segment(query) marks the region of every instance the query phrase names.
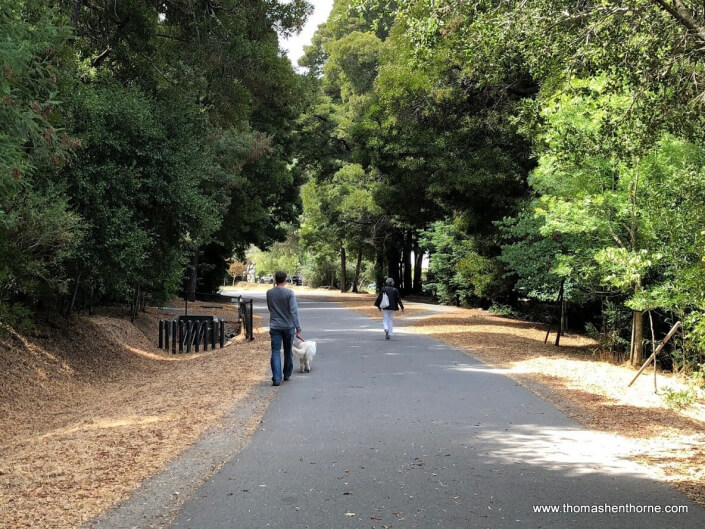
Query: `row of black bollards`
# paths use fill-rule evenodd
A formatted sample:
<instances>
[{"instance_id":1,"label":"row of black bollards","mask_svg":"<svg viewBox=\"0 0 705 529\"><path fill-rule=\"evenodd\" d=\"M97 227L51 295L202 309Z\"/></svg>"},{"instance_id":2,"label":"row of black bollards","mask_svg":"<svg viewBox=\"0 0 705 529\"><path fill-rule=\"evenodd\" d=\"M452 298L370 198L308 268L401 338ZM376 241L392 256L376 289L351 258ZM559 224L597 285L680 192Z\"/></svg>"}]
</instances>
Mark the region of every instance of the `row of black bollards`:
<instances>
[{"instance_id":1,"label":"row of black bollards","mask_svg":"<svg viewBox=\"0 0 705 529\"><path fill-rule=\"evenodd\" d=\"M183 353L190 353L193 347L194 352L199 352L201 345L204 351L208 351L209 345L214 350L217 344L223 349L225 342L225 320L201 318L181 317L177 320L159 320L158 347L167 351L171 350L172 354Z\"/></svg>"},{"instance_id":2,"label":"row of black bollards","mask_svg":"<svg viewBox=\"0 0 705 529\"><path fill-rule=\"evenodd\" d=\"M209 346L215 349L217 342L223 349L226 339L225 321L215 318L211 315L180 315L176 320L159 320L159 326L158 347L174 354L194 351L198 353L202 345L204 351L208 351ZM228 337L232 337L244 331L245 339L254 341L253 324L253 300L245 301L238 297L239 304L238 309L238 320L235 324L234 334L231 327L228 331Z\"/></svg>"}]
</instances>

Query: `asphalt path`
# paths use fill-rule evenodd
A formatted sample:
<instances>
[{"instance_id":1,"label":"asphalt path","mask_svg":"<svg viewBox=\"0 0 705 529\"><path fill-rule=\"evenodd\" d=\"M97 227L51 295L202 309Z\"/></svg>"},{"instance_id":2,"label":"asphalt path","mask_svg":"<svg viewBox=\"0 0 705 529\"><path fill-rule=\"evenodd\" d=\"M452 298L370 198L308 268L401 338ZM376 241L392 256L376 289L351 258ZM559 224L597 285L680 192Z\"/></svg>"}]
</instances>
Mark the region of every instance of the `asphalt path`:
<instances>
[{"instance_id":1,"label":"asphalt path","mask_svg":"<svg viewBox=\"0 0 705 529\"><path fill-rule=\"evenodd\" d=\"M649 478L641 467L624 456L625 448L617 436L587 430L517 383L467 355L432 338L405 333L400 327L391 341L385 341L381 323L348 310L340 304L298 298L304 337L318 341L318 352L309 374L300 373L296 361L293 377L270 391L277 393L258 430L244 449L190 497L170 527L199 529L392 528L684 528L705 527L705 511L665 484ZM261 293L255 295L256 311L266 315Z\"/></svg>"}]
</instances>

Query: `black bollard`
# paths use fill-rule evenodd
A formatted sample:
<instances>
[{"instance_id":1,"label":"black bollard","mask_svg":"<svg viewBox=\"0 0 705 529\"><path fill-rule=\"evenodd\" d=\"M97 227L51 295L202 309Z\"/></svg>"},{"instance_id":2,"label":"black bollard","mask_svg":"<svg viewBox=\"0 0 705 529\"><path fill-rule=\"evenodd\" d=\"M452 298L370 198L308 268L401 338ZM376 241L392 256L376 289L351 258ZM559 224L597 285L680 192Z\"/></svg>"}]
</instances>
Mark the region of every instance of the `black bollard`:
<instances>
[{"instance_id":1,"label":"black bollard","mask_svg":"<svg viewBox=\"0 0 705 529\"><path fill-rule=\"evenodd\" d=\"M199 346L201 337L202 327L202 322L200 321L196 321L195 323L194 321L195 333L195 352L198 353L199 351Z\"/></svg>"},{"instance_id":2,"label":"black bollard","mask_svg":"<svg viewBox=\"0 0 705 529\"><path fill-rule=\"evenodd\" d=\"M163 334L164 322L163 320L159 320L159 331L158 344L158 348L162 349L163 347Z\"/></svg>"},{"instance_id":3,"label":"black bollard","mask_svg":"<svg viewBox=\"0 0 705 529\"><path fill-rule=\"evenodd\" d=\"M187 322L186 331L186 352L190 354L193 341L194 322L193 321L189 321Z\"/></svg>"},{"instance_id":4,"label":"black bollard","mask_svg":"<svg viewBox=\"0 0 705 529\"><path fill-rule=\"evenodd\" d=\"M219 335L220 342L220 346L221 350L224 346L225 339L225 321L221 319L220 322L220 337Z\"/></svg>"},{"instance_id":5,"label":"black bollard","mask_svg":"<svg viewBox=\"0 0 705 529\"><path fill-rule=\"evenodd\" d=\"M171 322L172 342L172 354L176 354L177 340L177 322L178 321L174 320Z\"/></svg>"},{"instance_id":6,"label":"black bollard","mask_svg":"<svg viewBox=\"0 0 705 529\"><path fill-rule=\"evenodd\" d=\"M208 351L209 338L210 334L209 329L209 323L208 321L204 321L203 330L203 348L204 352Z\"/></svg>"},{"instance_id":7,"label":"black bollard","mask_svg":"<svg viewBox=\"0 0 705 529\"><path fill-rule=\"evenodd\" d=\"M249 303L248 325L249 330L249 334L248 339L250 340L254 340L253 329L253 300L251 299Z\"/></svg>"}]
</instances>

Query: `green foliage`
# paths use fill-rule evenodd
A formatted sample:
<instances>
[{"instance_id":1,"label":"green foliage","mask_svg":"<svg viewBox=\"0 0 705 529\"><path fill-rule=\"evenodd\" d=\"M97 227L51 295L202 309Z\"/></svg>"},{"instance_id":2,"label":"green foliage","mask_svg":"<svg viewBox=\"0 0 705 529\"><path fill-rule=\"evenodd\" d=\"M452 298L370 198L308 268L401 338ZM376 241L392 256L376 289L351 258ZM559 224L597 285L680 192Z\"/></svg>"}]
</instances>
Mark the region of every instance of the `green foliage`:
<instances>
[{"instance_id":1,"label":"green foliage","mask_svg":"<svg viewBox=\"0 0 705 529\"><path fill-rule=\"evenodd\" d=\"M469 302L475 294L474 286L458 271L458 263L474 254L472 242L466 239L456 223L439 221L433 224L431 228L423 233L421 242L424 248L428 248L432 255L428 272L427 287L442 303Z\"/></svg>"},{"instance_id":2,"label":"green foliage","mask_svg":"<svg viewBox=\"0 0 705 529\"><path fill-rule=\"evenodd\" d=\"M705 389L705 364L700 363L697 367L699 368L691 374L691 380L695 385L701 389Z\"/></svg>"},{"instance_id":3,"label":"green foliage","mask_svg":"<svg viewBox=\"0 0 705 529\"><path fill-rule=\"evenodd\" d=\"M70 33L65 21L54 11L45 12L33 22L25 21L21 4L12 5L4 1L0 9L0 98L0 193L6 196L14 190L17 180L41 168L60 165L69 139L57 129L55 111L58 100L57 77L65 45Z\"/></svg>"},{"instance_id":4,"label":"green foliage","mask_svg":"<svg viewBox=\"0 0 705 529\"><path fill-rule=\"evenodd\" d=\"M181 285L186 264L195 253L201 253L203 285L218 284L227 258L255 243L265 246L285 236L282 224L295 221L301 209L296 192L303 178L292 157L292 125L301 108L301 94L308 81L296 76L286 58L280 55L275 31L296 32L311 8L304 0L282 3L263 0L198 4L179 0L164 5L131 0L115 3L66 2L55 0L25 0L12 7L5 1L0 9L0 91L0 310L6 319L33 306L71 310L75 303L128 302L137 290L147 291L155 301L169 298Z\"/></svg>"},{"instance_id":5,"label":"green foliage","mask_svg":"<svg viewBox=\"0 0 705 529\"><path fill-rule=\"evenodd\" d=\"M587 323L585 330L588 336L596 340L599 344L599 350L605 353L609 353L614 360L620 361L624 352L629 349L630 337L631 312L624 307L623 304L607 299L602 305L601 316L601 324L599 328L593 323Z\"/></svg>"},{"instance_id":6,"label":"green foliage","mask_svg":"<svg viewBox=\"0 0 705 529\"><path fill-rule=\"evenodd\" d=\"M381 42L373 33L363 33L355 31L340 39L329 43L326 47L328 59L324 68L324 90L333 97L339 97L344 102L357 95L365 94L371 90L377 74L377 68L381 52Z\"/></svg>"},{"instance_id":7,"label":"green foliage","mask_svg":"<svg viewBox=\"0 0 705 529\"><path fill-rule=\"evenodd\" d=\"M178 285L190 245L205 241L219 225L224 210L216 196L210 195L206 159L193 156L195 152L204 151L198 140L205 125L197 117L174 113L136 88L125 88L117 83L75 88L67 114L73 129L81 138L83 146L62 176L67 183L67 191L77 212L88 222L87 232L74 267L87 283L95 283L100 294L109 299L126 300L137 283L145 285L161 298Z\"/></svg>"},{"instance_id":8,"label":"green foliage","mask_svg":"<svg viewBox=\"0 0 705 529\"><path fill-rule=\"evenodd\" d=\"M45 175L52 174L63 164L70 149L76 143L58 128L56 107L59 103L57 93L66 43L70 34L65 21L55 11L45 11L31 21L26 21L22 3L11 6L4 2L0 8L0 145L0 319L12 326L23 326L32 308L66 290L65 262L72 255L81 236L78 216L72 212L61 188L46 180Z\"/></svg>"},{"instance_id":9,"label":"green foliage","mask_svg":"<svg viewBox=\"0 0 705 529\"><path fill-rule=\"evenodd\" d=\"M488 310L492 314L498 316L509 318L521 318L522 314L520 313L510 305L499 304L493 303Z\"/></svg>"},{"instance_id":10,"label":"green foliage","mask_svg":"<svg viewBox=\"0 0 705 529\"><path fill-rule=\"evenodd\" d=\"M289 236L285 241L274 243L266 252L254 246L249 249L246 254L248 262L255 265L256 272L258 276L267 275L274 275L275 272L281 270L286 272L291 276L301 272L303 266L300 259L301 251L298 238L293 232Z\"/></svg>"},{"instance_id":11,"label":"green foliage","mask_svg":"<svg viewBox=\"0 0 705 529\"><path fill-rule=\"evenodd\" d=\"M694 389L690 388L682 390L676 390L669 387L663 387L663 399L668 406L677 409L683 409L692 405L695 401L697 397L697 393Z\"/></svg>"}]
</instances>

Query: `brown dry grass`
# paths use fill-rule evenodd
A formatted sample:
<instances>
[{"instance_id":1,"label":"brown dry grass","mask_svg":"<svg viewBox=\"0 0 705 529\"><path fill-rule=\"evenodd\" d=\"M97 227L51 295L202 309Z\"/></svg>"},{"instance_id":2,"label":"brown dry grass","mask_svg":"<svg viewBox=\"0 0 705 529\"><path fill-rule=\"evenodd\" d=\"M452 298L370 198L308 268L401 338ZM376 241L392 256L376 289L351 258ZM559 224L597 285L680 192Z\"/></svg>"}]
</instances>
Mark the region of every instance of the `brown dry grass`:
<instances>
[{"instance_id":1,"label":"brown dry grass","mask_svg":"<svg viewBox=\"0 0 705 529\"><path fill-rule=\"evenodd\" d=\"M108 313L92 317L77 317L72 322L56 321L43 325L29 338L13 333L0 341L0 369L4 376L0 389L0 527L76 527L130 494L145 478L157 472L212 426L216 425L233 406L247 397L253 387L268 378L268 345L265 340L239 341L221 350L173 357L155 347L158 311L151 309L132 325L122 314ZM232 317L234 308L226 307L220 313Z\"/></svg>"},{"instance_id":2,"label":"brown dry grass","mask_svg":"<svg viewBox=\"0 0 705 529\"><path fill-rule=\"evenodd\" d=\"M521 383L587 427L610 432L629 438L633 447L631 456L645 465L657 479L668 481L699 503L705 504L705 407L701 401L684 410L671 410L659 395L654 394L652 368L630 388L626 386L636 373L631 367L602 361L596 353L596 344L587 338L576 335L563 336L560 347L543 343L546 332L545 326L498 317L479 310L457 309L450 313L435 315L414 323L410 331L433 336L447 343L464 349L479 359ZM678 390L684 387L683 382L668 373L658 373L659 389L668 386Z\"/></svg>"}]
</instances>

